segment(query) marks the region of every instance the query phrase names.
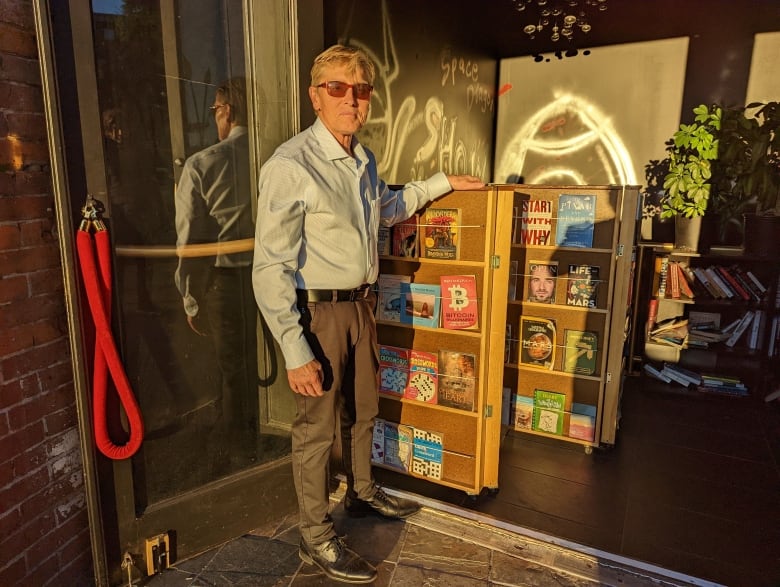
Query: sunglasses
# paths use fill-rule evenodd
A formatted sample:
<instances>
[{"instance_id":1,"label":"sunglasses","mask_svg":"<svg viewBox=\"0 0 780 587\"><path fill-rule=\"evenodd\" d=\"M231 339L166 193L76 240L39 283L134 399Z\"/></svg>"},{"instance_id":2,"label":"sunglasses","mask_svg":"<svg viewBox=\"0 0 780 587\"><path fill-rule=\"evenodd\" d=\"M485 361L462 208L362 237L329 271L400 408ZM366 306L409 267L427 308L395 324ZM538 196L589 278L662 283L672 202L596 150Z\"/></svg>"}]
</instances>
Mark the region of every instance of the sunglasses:
<instances>
[{"instance_id":1,"label":"sunglasses","mask_svg":"<svg viewBox=\"0 0 780 587\"><path fill-rule=\"evenodd\" d=\"M344 97L349 89L353 88L356 97L361 100L369 100L373 89L372 85L365 83L350 84L338 81L329 81L317 85L316 87L325 88L329 96L339 98Z\"/></svg>"}]
</instances>

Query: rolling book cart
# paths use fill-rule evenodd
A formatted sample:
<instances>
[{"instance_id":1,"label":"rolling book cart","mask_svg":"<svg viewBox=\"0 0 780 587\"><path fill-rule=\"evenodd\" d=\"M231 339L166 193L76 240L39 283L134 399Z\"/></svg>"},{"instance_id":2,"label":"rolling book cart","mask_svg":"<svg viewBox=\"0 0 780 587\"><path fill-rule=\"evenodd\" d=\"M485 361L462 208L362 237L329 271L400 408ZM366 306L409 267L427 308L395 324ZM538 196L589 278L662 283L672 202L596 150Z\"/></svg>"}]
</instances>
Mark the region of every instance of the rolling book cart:
<instances>
[{"instance_id":1,"label":"rolling book cart","mask_svg":"<svg viewBox=\"0 0 780 587\"><path fill-rule=\"evenodd\" d=\"M588 451L594 446L614 443L623 363L623 354L638 187L492 185L480 190L454 192L440 198L419 213L419 236L418 256L380 255L380 278L378 282L377 326L381 357L396 357L387 362L387 388L380 391L380 409L374 435L373 464L478 495L482 489L497 490L499 448L508 423L502 424L502 397L521 395L533 398L536 388L550 393L537 395L538 406L556 407L556 393L564 397L559 414L537 414L536 421L560 433L528 430L584 445ZM519 363L520 324L524 315L554 321L555 358L552 370ZM531 198L549 200L553 241L544 245L523 245L518 240L523 201ZM528 280L514 269L523 266L531 259L558 263L558 280L554 303L524 302ZM572 230L569 244L559 247L554 242L558 196L590 195L593 205L592 246L584 247L592 230L571 213L565 222ZM403 351L439 356L437 373L415 370ZM410 284L424 285L425 291L439 291L439 305L416 296ZM456 305L467 305L471 320L444 320L443 313L462 309ZM578 293L570 295L564 282L577 280ZM597 274L581 265L599 265ZM430 308L438 306L438 323ZM579 267L569 276L569 264ZM464 277L474 285L460 285ZM563 370L567 359L570 371Z\"/></svg>"}]
</instances>

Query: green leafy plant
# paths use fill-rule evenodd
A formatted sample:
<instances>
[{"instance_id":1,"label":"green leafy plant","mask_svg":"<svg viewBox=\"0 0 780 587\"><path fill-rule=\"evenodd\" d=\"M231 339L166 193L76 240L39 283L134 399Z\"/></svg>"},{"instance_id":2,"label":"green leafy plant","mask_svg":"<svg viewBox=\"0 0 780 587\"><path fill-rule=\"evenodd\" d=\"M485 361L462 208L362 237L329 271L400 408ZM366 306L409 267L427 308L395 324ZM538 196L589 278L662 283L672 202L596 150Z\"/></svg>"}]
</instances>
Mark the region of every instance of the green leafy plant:
<instances>
[{"instance_id":1,"label":"green leafy plant","mask_svg":"<svg viewBox=\"0 0 780 587\"><path fill-rule=\"evenodd\" d=\"M693 124L681 124L679 129L667 143L667 158L658 163L662 169L668 162L668 168L663 181L664 194L661 203L661 218L669 218L679 214L689 218L703 216L708 206L712 190L712 162L718 157L719 135L722 111L717 105L708 106L703 104L694 108L695 119Z\"/></svg>"},{"instance_id":2,"label":"green leafy plant","mask_svg":"<svg viewBox=\"0 0 780 587\"><path fill-rule=\"evenodd\" d=\"M779 215L778 200L780 196L780 102L775 102L749 104L745 107L723 108L719 155L714 169L715 179L715 193L712 205L724 224L744 213L751 210L763 215Z\"/></svg>"}]
</instances>

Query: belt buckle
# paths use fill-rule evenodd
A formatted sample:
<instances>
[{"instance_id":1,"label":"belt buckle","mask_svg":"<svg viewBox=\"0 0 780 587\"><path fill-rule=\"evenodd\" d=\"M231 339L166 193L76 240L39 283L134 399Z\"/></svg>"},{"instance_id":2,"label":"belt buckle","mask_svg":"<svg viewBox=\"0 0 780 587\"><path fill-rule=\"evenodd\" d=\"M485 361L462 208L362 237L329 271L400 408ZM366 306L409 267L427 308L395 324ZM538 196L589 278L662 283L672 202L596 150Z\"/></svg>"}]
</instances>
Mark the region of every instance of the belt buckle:
<instances>
[{"instance_id":1,"label":"belt buckle","mask_svg":"<svg viewBox=\"0 0 780 587\"><path fill-rule=\"evenodd\" d=\"M350 303L367 297L368 289L368 285L364 285L356 288L350 292L349 299Z\"/></svg>"}]
</instances>

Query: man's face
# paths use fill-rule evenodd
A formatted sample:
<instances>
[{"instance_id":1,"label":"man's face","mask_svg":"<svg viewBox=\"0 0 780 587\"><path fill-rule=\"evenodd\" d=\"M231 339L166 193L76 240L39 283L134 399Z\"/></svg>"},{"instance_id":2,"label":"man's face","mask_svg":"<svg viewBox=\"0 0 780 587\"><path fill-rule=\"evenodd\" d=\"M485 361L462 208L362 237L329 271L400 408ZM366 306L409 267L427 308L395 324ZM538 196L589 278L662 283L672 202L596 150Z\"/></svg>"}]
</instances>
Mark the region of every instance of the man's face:
<instances>
[{"instance_id":1,"label":"man's face","mask_svg":"<svg viewBox=\"0 0 780 587\"><path fill-rule=\"evenodd\" d=\"M230 105L223 102L221 96L217 96L211 108L214 115L218 133L218 137L220 141L225 139L230 132Z\"/></svg>"},{"instance_id":2,"label":"man's face","mask_svg":"<svg viewBox=\"0 0 780 587\"><path fill-rule=\"evenodd\" d=\"M345 94L341 97L330 95L327 87L309 87L309 94L314 108L322 122L337 139L353 135L362 127L368 116L370 96L363 96L366 99L358 98L354 87L346 88ZM325 69L321 79L314 81L318 84L329 82L342 82L350 85L367 83L362 71L358 70L357 74L348 73L346 66L334 66Z\"/></svg>"}]
</instances>

